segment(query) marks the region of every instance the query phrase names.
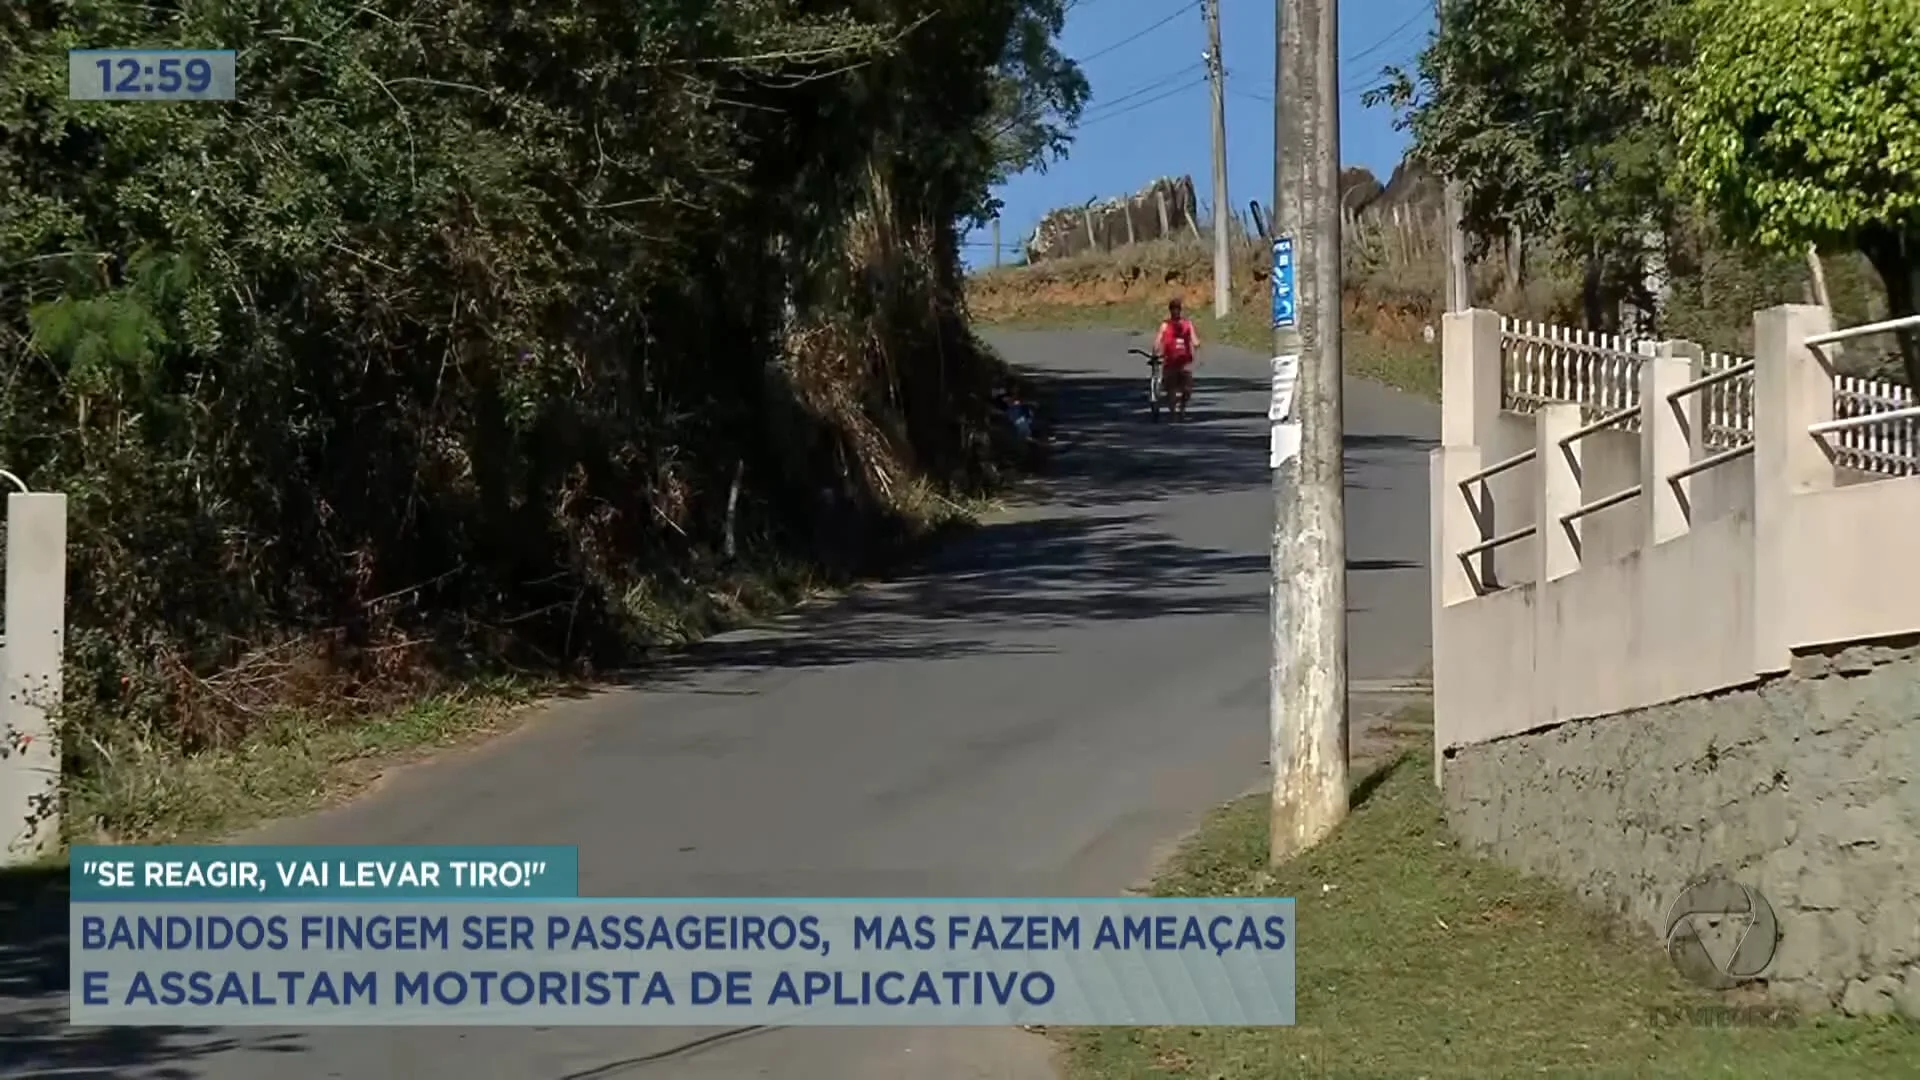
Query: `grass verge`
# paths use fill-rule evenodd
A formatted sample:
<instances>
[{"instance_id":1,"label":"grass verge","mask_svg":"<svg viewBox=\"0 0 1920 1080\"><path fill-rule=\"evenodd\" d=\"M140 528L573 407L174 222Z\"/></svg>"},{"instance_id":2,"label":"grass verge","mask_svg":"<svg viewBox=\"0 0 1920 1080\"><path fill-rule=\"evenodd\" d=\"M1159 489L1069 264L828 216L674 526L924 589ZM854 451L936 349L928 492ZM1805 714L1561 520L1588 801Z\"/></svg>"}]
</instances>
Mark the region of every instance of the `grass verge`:
<instances>
[{"instance_id":1,"label":"grass verge","mask_svg":"<svg viewBox=\"0 0 1920 1080\"><path fill-rule=\"evenodd\" d=\"M467 743L501 731L513 721L519 709L563 685L545 680L497 678L477 682L352 720L325 717L305 710L285 709L271 716L235 745L188 754L158 740L121 744L111 765L99 775L67 782L66 813L74 843L169 843L212 838L243 827L312 810L365 789L385 769L434 751Z\"/></svg>"},{"instance_id":2,"label":"grass verge","mask_svg":"<svg viewBox=\"0 0 1920 1080\"><path fill-rule=\"evenodd\" d=\"M171 843L215 839L258 824L301 814L348 799L374 784L385 771L505 733L528 717L528 707L560 695L582 693L593 681L541 675L479 677L377 708L333 703L321 707L272 709L235 743L187 752L165 738L124 739L102 752L98 769L65 781L65 832L70 843ZM776 560L754 570L741 569L690 593L628 598L662 648L670 648L840 595L845 589L790 561ZM996 506L986 498L950 499L919 485L902 496L929 501L912 508L923 529L876 556L868 575L882 575L971 526Z\"/></svg>"},{"instance_id":3,"label":"grass verge","mask_svg":"<svg viewBox=\"0 0 1920 1080\"><path fill-rule=\"evenodd\" d=\"M1438 347L1406 342L1370 333L1349 332L1343 335L1344 359L1348 374L1437 401L1439 394ZM978 317L979 324L1014 329L1125 329L1149 333L1164 316L1164 307L1157 301L1077 304L1038 304ZM1250 312L1233 312L1224 320L1214 320L1210 314L1196 311L1196 322L1203 341L1210 338L1264 355L1272 351L1270 323Z\"/></svg>"},{"instance_id":4,"label":"grass verge","mask_svg":"<svg viewBox=\"0 0 1920 1080\"><path fill-rule=\"evenodd\" d=\"M1155 895L1262 895L1298 897L1302 944L1297 958L1297 1026L1290 1028L1092 1029L1061 1032L1069 1080L1169 1077L1364 1080L1519 1077L1648 1078L1886 1078L1915 1076L1920 1056L1920 1027L1899 1022L1809 1018L1731 1005L1681 983L1658 949L1587 910L1554 884L1527 878L1459 849L1443 826L1428 753L1410 749L1362 779L1356 790L1365 794L1346 823L1325 844L1273 873L1266 869L1267 834L1264 796L1236 802L1214 814L1155 882Z\"/></svg>"}]
</instances>

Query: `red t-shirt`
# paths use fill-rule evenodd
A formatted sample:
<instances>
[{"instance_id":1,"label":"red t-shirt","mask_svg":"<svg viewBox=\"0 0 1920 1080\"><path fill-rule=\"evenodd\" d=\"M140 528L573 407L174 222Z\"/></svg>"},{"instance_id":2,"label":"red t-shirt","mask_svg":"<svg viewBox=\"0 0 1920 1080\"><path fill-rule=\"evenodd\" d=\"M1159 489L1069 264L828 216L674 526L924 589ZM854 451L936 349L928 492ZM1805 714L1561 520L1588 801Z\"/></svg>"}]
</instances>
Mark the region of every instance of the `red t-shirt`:
<instances>
[{"instance_id":1,"label":"red t-shirt","mask_svg":"<svg viewBox=\"0 0 1920 1080\"><path fill-rule=\"evenodd\" d=\"M1182 367L1194 363L1194 348L1197 344L1197 336L1192 320L1182 318L1176 323L1172 320L1163 321L1158 338L1158 351L1168 367Z\"/></svg>"}]
</instances>

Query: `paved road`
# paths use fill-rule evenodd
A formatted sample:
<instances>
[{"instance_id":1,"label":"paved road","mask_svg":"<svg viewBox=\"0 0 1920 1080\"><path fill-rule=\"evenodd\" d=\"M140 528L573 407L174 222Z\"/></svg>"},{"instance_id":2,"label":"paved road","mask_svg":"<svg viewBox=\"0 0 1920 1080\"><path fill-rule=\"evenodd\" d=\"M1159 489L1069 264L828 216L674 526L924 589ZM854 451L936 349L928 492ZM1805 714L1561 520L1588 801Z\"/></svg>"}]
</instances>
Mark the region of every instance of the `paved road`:
<instances>
[{"instance_id":1,"label":"paved road","mask_svg":"<svg viewBox=\"0 0 1920 1080\"><path fill-rule=\"evenodd\" d=\"M1078 444L1060 458L1045 499L961 541L921 572L768 631L712 641L634 688L557 706L518 733L478 750L400 774L372 797L330 813L273 827L258 839L289 842L578 844L584 893L607 895L1100 895L1124 890L1206 809L1260 783L1265 770L1267 540L1271 515L1265 455L1266 360L1243 352L1211 352L1188 425L1148 427L1137 410L1144 380L1118 333L1021 333L994 338L1013 361L1063 375L1058 406ZM444 1030L233 1031L49 1036L35 1062L1 1075L303 1080L443 1076L474 1080L769 1076L832 1080L1049 1076L1047 1044L1020 1031L788 1030L750 1032L693 1047L709 1030ZM1437 423L1432 407L1371 385L1353 384L1347 393L1353 677L1410 675L1427 659L1425 453Z\"/></svg>"}]
</instances>

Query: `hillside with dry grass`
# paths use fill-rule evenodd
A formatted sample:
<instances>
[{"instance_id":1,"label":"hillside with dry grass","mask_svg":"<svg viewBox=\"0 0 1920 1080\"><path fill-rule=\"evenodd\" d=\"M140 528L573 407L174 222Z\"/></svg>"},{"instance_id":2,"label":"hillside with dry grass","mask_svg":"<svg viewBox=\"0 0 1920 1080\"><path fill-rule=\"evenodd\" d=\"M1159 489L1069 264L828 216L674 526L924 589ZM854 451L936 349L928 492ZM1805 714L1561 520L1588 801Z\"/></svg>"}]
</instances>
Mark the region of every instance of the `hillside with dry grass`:
<instances>
[{"instance_id":1,"label":"hillside with dry grass","mask_svg":"<svg viewBox=\"0 0 1920 1080\"><path fill-rule=\"evenodd\" d=\"M1445 244L1438 183L1415 166L1403 164L1384 185L1365 168L1343 171L1343 311L1351 367L1411 390L1437 393L1437 354L1426 338L1444 310ZM1195 312L1210 312L1214 286L1211 221L1183 234L975 273L966 282L970 311L980 321L1018 325L1078 324L1152 328L1169 298L1182 297ZM1668 290L1661 313L1660 336L1696 341L1711 350L1744 353L1752 350L1752 312L1776 303L1813 301L1812 279L1805 259L1740 249L1707 235L1682 236L1684 257L1667 268ZM1627 330L1619 313L1595 319L1588 268L1570 264L1545 245L1484 241L1469 264L1476 304L1520 318L1597 331ZM1233 314L1219 326L1218 335L1260 352L1269 348L1267 254L1254 229L1230 217ZM1843 323L1885 318L1885 299L1864 259L1844 254L1822 259L1836 317ZM1852 356L1849 369L1883 375L1896 365L1891 354Z\"/></svg>"},{"instance_id":2,"label":"hillside with dry grass","mask_svg":"<svg viewBox=\"0 0 1920 1080\"><path fill-rule=\"evenodd\" d=\"M1250 215L1227 217L1233 273L1231 315L1215 321L1210 314L1214 285L1211 221L1167 239L1113 246L970 275L965 295L975 320L1006 325L1083 325L1152 330L1170 298L1181 297L1201 318L1202 333L1263 353L1270 345L1268 257L1255 223ZM1341 177L1346 229L1344 309L1349 370L1413 391L1431 395L1438 393L1438 346L1426 340L1428 327L1436 326L1444 287L1437 186L1416 167L1403 166L1384 184L1366 169L1347 169ZM1484 286L1498 288L1489 267L1481 270Z\"/></svg>"}]
</instances>

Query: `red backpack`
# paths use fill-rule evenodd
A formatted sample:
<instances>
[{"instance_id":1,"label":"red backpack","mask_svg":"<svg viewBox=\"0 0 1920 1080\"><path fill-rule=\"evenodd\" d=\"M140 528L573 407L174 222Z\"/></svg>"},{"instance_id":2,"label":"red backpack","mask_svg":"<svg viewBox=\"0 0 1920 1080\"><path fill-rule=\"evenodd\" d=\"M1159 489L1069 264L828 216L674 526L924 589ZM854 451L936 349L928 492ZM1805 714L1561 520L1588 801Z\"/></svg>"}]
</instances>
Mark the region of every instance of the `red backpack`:
<instances>
[{"instance_id":1,"label":"red backpack","mask_svg":"<svg viewBox=\"0 0 1920 1080\"><path fill-rule=\"evenodd\" d=\"M1190 321L1183 317L1176 322L1169 322L1169 345L1166 359L1180 361L1191 361L1194 355L1193 344L1193 329Z\"/></svg>"}]
</instances>

